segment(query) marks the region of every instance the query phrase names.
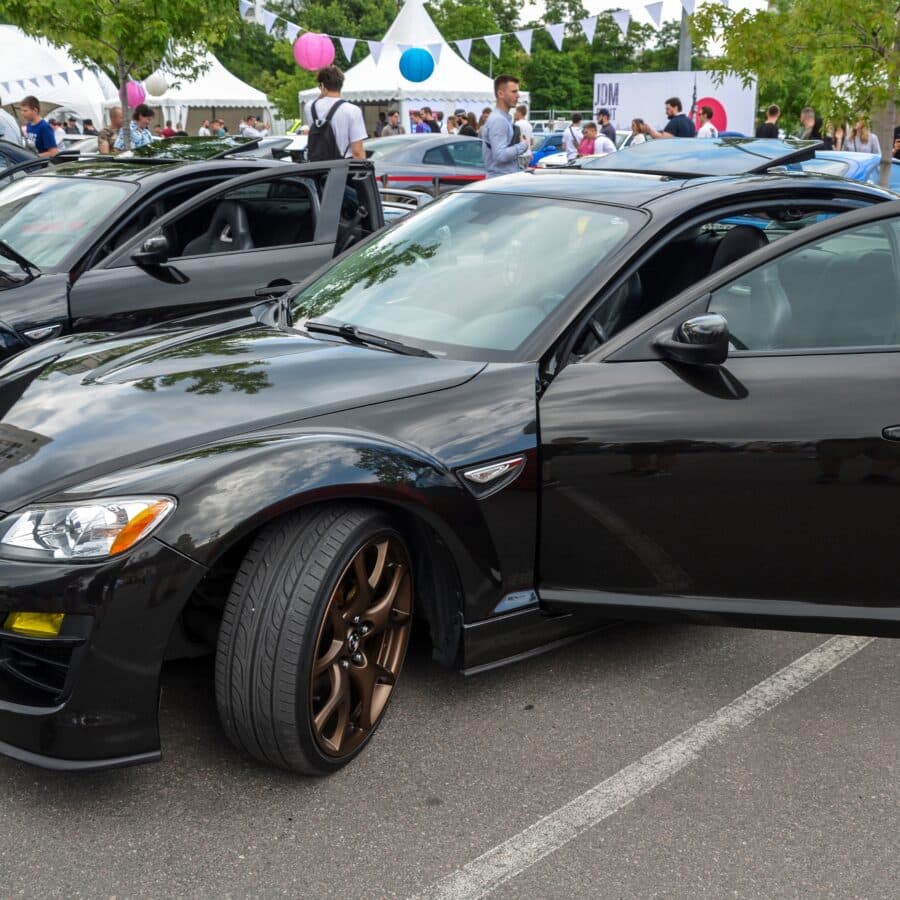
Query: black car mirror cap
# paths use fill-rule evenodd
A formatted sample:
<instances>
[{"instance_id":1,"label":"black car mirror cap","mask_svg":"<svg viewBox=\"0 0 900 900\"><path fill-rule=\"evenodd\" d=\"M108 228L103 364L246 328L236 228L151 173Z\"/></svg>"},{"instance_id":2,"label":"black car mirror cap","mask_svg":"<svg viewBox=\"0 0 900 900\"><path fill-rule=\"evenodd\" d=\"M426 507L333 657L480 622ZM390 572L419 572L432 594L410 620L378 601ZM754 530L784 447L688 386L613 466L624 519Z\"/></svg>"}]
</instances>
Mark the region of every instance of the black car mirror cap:
<instances>
[{"instance_id":1,"label":"black car mirror cap","mask_svg":"<svg viewBox=\"0 0 900 900\"><path fill-rule=\"evenodd\" d=\"M137 265L143 267L152 267L162 265L168 261L170 250L168 239L163 235L158 235L146 239L141 246L140 250L132 254L131 259Z\"/></svg>"},{"instance_id":2,"label":"black car mirror cap","mask_svg":"<svg viewBox=\"0 0 900 900\"><path fill-rule=\"evenodd\" d=\"M661 335L654 340L653 346L664 358L671 361L689 365L719 365L727 360L729 345L729 332L727 320L719 313L709 313L690 318L679 325L671 336Z\"/></svg>"}]
</instances>

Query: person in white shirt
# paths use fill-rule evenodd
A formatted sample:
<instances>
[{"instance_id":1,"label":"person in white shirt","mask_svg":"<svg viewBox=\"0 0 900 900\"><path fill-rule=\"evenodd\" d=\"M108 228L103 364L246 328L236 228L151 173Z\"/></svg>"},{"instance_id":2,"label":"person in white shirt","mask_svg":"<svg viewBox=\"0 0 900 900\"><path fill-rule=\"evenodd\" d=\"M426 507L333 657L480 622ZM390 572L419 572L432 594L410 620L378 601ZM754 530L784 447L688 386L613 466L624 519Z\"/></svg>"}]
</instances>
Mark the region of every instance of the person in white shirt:
<instances>
[{"instance_id":1,"label":"person in white shirt","mask_svg":"<svg viewBox=\"0 0 900 900\"><path fill-rule=\"evenodd\" d=\"M203 120L201 126L198 130L198 136L203 137L210 137L211 133L209 120Z\"/></svg>"},{"instance_id":2,"label":"person in white shirt","mask_svg":"<svg viewBox=\"0 0 900 900\"><path fill-rule=\"evenodd\" d=\"M57 147L61 148L64 146L66 134L65 130L56 119L48 119L48 122L53 130L54 135Z\"/></svg>"},{"instance_id":3,"label":"person in white shirt","mask_svg":"<svg viewBox=\"0 0 900 900\"><path fill-rule=\"evenodd\" d=\"M566 154L567 162L573 162L578 156L578 149L583 136L581 127L582 117L581 113L574 113L569 126L565 129L563 139L563 149Z\"/></svg>"},{"instance_id":4,"label":"person in white shirt","mask_svg":"<svg viewBox=\"0 0 900 900\"><path fill-rule=\"evenodd\" d=\"M529 148L531 148L533 139L533 129L531 124L527 119L527 107L524 105L517 105L514 117L514 124L519 130L520 139L528 142ZM532 156L532 150L530 149L521 156L527 165Z\"/></svg>"},{"instance_id":5,"label":"person in white shirt","mask_svg":"<svg viewBox=\"0 0 900 900\"><path fill-rule=\"evenodd\" d=\"M320 96L306 105L304 120L312 127L314 123L324 123L335 104L341 103L330 118L330 127L333 133L338 157L362 159L366 158L363 142L368 136L367 130L361 109L350 102L342 100L341 91L344 81L344 73L336 66L332 65L320 69L316 74ZM317 136L311 129L308 153L311 161L318 161L329 157L319 157L314 148Z\"/></svg>"},{"instance_id":6,"label":"person in white shirt","mask_svg":"<svg viewBox=\"0 0 900 900\"><path fill-rule=\"evenodd\" d=\"M697 138L714 139L718 137L718 131L712 123L713 111L710 106L702 106L699 111L700 125L696 135Z\"/></svg>"},{"instance_id":7,"label":"person in white shirt","mask_svg":"<svg viewBox=\"0 0 900 900\"><path fill-rule=\"evenodd\" d=\"M256 138L262 138L268 135L268 129L259 127L260 124L256 116L251 114L247 116L240 129L240 134L245 137Z\"/></svg>"}]
</instances>

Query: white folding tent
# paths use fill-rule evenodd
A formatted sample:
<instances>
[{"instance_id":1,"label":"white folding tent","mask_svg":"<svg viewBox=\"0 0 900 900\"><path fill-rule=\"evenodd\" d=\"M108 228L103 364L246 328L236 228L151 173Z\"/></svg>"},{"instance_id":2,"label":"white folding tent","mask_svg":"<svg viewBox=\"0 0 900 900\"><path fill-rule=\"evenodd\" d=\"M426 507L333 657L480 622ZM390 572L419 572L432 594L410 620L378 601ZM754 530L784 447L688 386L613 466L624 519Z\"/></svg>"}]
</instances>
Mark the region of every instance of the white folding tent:
<instances>
[{"instance_id":1,"label":"white folding tent","mask_svg":"<svg viewBox=\"0 0 900 900\"><path fill-rule=\"evenodd\" d=\"M410 111L426 106L449 114L459 107L477 114L485 107L494 105L495 100L492 80L465 61L443 38L424 6L423 0L407 0L385 35L378 62L371 54L346 72L342 97L364 107L370 134L378 112L396 108L401 112L401 123L408 124ZM436 64L433 74L424 82L410 82L401 75L399 64L402 48L407 45L425 48L437 45ZM316 99L318 89L300 92L301 115L307 101ZM527 94L523 94L523 102L527 102Z\"/></svg>"},{"instance_id":2,"label":"white folding tent","mask_svg":"<svg viewBox=\"0 0 900 900\"><path fill-rule=\"evenodd\" d=\"M39 99L45 114L58 108L82 118L91 118L98 129L102 123L103 104L107 98L115 96L115 88L111 80L101 71L90 69L72 60L64 48L54 46L43 40L30 37L18 28L10 25L0 25L0 104L11 106L20 102L23 97L33 95Z\"/></svg>"},{"instance_id":3,"label":"white folding tent","mask_svg":"<svg viewBox=\"0 0 900 900\"><path fill-rule=\"evenodd\" d=\"M219 117L224 119L231 132L235 134L239 120L250 113L271 119L271 110L267 95L247 84L226 69L214 55L207 53L202 62L206 69L193 80L180 79L161 96L147 96L145 102L153 108L161 110L161 114L155 124L170 120L174 124L181 122L190 134L195 134L203 119ZM118 101L114 100L105 104L107 108L116 105ZM171 82L176 80L171 76L167 76Z\"/></svg>"}]
</instances>

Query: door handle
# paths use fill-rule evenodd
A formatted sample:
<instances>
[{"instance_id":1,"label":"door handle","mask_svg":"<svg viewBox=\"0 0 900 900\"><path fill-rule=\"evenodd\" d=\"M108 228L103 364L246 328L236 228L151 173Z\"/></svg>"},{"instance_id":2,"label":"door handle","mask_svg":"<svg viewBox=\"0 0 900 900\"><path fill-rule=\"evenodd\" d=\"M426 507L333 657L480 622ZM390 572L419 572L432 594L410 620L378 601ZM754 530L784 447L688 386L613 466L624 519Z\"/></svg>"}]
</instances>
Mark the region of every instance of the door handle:
<instances>
[{"instance_id":1,"label":"door handle","mask_svg":"<svg viewBox=\"0 0 900 900\"><path fill-rule=\"evenodd\" d=\"M883 438L887 440L900 441L900 425L898 425L885 427L882 431Z\"/></svg>"}]
</instances>

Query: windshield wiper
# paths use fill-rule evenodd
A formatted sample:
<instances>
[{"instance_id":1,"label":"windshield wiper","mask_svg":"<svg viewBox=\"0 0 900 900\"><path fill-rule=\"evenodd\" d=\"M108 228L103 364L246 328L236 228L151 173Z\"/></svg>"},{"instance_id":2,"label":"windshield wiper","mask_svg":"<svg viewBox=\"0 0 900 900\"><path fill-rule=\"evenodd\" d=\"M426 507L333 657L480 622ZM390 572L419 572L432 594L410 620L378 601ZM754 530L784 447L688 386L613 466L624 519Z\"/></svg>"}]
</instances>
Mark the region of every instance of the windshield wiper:
<instances>
[{"instance_id":1,"label":"windshield wiper","mask_svg":"<svg viewBox=\"0 0 900 900\"><path fill-rule=\"evenodd\" d=\"M357 326L348 323L336 324L308 320L302 326L305 330L315 333L333 334L342 337L350 342L378 347L405 355L424 357L434 357L434 355L423 348L408 345L402 342L385 337L373 332L360 330Z\"/></svg>"},{"instance_id":2,"label":"windshield wiper","mask_svg":"<svg viewBox=\"0 0 900 900\"><path fill-rule=\"evenodd\" d=\"M40 269L20 254L4 241L0 240L0 255L1 255L17 263L28 277L29 281L34 279L40 275Z\"/></svg>"}]
</instances>

